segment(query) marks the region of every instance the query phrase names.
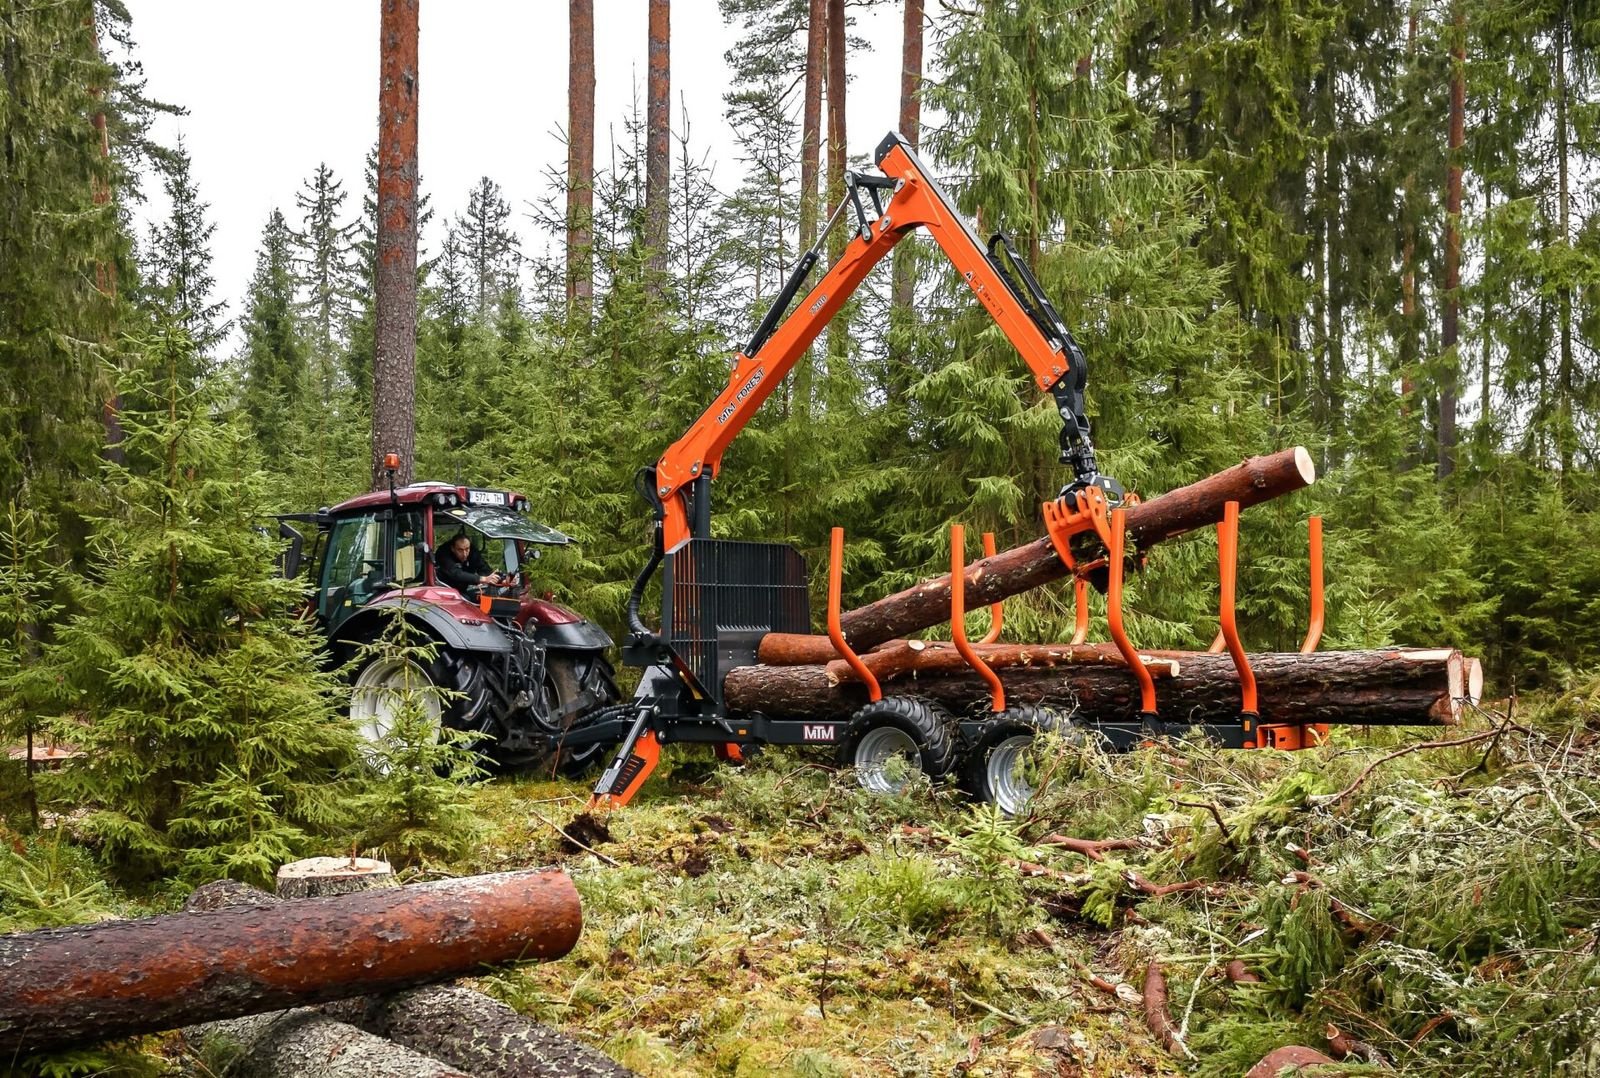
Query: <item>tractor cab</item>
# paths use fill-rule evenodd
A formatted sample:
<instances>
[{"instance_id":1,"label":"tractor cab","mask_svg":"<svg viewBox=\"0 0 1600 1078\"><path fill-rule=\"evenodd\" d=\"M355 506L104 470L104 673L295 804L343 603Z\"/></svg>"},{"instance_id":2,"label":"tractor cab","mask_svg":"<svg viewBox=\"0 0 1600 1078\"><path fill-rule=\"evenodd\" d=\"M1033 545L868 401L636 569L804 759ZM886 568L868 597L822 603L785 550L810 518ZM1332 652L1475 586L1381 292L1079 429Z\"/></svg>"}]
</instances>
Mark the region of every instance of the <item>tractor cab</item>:
<instances>
[{"instance_id":1,"label":"tractor cab","mask_svg":"<svg viewBox=\"0 0 1600 1078\"><path fill-rule=\"evenodd\" d=\"M418 482L393 492L370 492L314 514L291 514L280 517L280 529L289 542L284 568L291 577L307 571L312 577L315 613L330 632L376 600L402 595L415 602L442 604L457 618L478 617L478 594L462 594L438 578L438 550L458 535L467 535L477 553L509 583L492 590L498 598L521 600L528 591L527 571L544 547L569 544L567 535L535 521L526 515L527 500L517 492ZM315 524L315 533L306 538L295 525Z\"/></svg>"}]
</instances>

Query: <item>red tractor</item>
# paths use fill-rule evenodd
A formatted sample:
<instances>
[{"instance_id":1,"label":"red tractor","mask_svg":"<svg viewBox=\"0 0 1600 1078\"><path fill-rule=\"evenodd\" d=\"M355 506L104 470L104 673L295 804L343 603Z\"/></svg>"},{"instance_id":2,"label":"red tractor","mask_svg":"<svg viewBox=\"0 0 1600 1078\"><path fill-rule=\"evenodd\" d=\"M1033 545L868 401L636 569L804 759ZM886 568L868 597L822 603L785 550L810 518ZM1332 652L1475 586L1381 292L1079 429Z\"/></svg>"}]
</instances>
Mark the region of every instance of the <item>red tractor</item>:
<instances>
[{"instance_id":1,"label":"red tractor","mask_svg":"<svg viewBox=\"0 0 1600 1078\"><path fill-rule=\"evenodd\" d=\"M571 538L528 517L526 498L514 492L428 482L362 495L316 513L280 516L280 532L289 542L283 562L286 575L308 574L314 589L311 605L339 666L354 663L350 713L368 737L381 738L392 725L396 687L427 683L446 691L429 697L429 711L440 724L476 736L473 745L488 762L504 767L527 766L556 756L563 769L578 771L589 765L604 746L567 747L565 734L592 712L613 703L619 697L607 653L613 642L605 630L571 609L531 593L530 566L545 547L569 544ZM397 613L435 646L431 660L364 650L384 633ZM471 562L493 578L461 590L444 581L446 546L464 537L470 542ZM309 538L295 525L315 526Z\"/></svg>"}]
</instances>

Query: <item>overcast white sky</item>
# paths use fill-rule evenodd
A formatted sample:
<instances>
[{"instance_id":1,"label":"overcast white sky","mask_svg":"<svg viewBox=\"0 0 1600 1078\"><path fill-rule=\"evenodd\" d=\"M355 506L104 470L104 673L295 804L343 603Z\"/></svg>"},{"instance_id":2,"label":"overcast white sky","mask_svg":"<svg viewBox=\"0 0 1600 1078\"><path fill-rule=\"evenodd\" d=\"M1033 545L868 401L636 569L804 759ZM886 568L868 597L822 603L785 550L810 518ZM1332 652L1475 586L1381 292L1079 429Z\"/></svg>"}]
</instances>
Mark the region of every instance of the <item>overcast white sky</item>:
<instances>
[{"instance_id":1,"label":"overcast white sky","mask_svg":"<svg viewBox=\"0 0 1600 1078\"><path fill-rule=\"evenodd\" d=\"M127 0L150 95L189 110L157 127L164 142L183 134L202 196L210 205L217 296L229 302L229 317L238 318L262 228L275 205L295 222L294 194L319 162L326 162L344 182L351 214L359 212L364 157L376 138L379 0L283 0L248 4L230 0ZM566 171L558 133L566 125L567 0L420 0L420 170L435 211L433 232L423 240L436 249L443 222L463 210L470 187L484 174L501 185L524 233L524 250L540 249L523 205L544 193L547 170ZM737 34L722 23L715 0L677 0L672 6L673 128L678 130L686 104L695 144L710 149L718 186L731 191L739 170L721 99L729 77L724 55ZM596 0L597 160L605 162L608 125L618 128L644 93L647 0ZM848 129L852 154L867 154L898 117L900 7L891 3L860 14L854 32L872 42L872 51L851 53ZM157 181L144 184L149 203L136 212L143 222L166 212Z\"/></svg>"}]
</instances>

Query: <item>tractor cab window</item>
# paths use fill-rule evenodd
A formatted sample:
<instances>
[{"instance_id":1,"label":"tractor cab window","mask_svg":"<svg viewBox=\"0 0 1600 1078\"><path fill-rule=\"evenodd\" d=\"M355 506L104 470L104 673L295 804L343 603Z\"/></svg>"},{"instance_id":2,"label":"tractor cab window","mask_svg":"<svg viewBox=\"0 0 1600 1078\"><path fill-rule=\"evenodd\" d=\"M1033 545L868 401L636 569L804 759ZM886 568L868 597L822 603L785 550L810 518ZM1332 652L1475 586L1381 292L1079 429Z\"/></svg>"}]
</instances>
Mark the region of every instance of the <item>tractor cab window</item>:
<instances>
[{"instance_id":1,"label":"tractor cab window","mask_svg":"<svg viewBox=\"0 0 1600 1078\"><path fill-rule=\"evenodd\" d=\"M391 522L389 510L383 510L335 521L327 541L327 549L318 600L319 613L332 624L341 621L373 599L398 587L421 584L425 568L425 547L420 515L415 512L402 512ZM384 545L393 542L392 552Z\"/></svg>"},{"instance_id":2,"label":"tractor cab window","mask_svg":"<svg viewBox=\"0 0 1600 1078\"><path fill-rule=\"evenodd\" d=\"M342 621L372 598L375 588L384 578L383 536L385 522L379 513L340 519L334 523L328 542L328 548L319 597L319 611L331 623Z\"/></svg>"}]
</instances>

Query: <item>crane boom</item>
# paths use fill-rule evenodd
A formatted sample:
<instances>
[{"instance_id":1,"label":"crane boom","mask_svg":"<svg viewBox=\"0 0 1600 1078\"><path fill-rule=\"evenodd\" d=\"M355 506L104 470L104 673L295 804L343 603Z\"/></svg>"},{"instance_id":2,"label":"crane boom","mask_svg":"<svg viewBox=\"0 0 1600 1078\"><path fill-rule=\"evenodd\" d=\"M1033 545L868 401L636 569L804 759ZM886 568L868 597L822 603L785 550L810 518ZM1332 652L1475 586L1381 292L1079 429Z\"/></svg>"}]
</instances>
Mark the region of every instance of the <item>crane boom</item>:
<instances>
[{"instance_id":1,"label":"crane boom","mask_svg":"<svg viewBox=\"0 0 1600 1078\"><path fill-rule=\"evenodd\" d=\"M1074 470L1068 489L1097 485L1115 502L1122 495L1120 486L1097 470L1084 403L1087 363L1082 351L1009 241L999 233L985 245L899 133L889 132L874 154L881 175L847 174L848 194L833 218L852 207L857 231L834 262L785 319L790 304L819 258L817 248L805 253L747 348L736 355L727 386L656 464L643 492L656 504L666 550L693 536L709 537L710 482L720 470L722 454L875 266L903 238L921 227L928 232L1032 371L1037 386L1053 395L1062 419L1062 461ZM863 196L873 203L869 214Z\"/></svg>"}]
</instances>

